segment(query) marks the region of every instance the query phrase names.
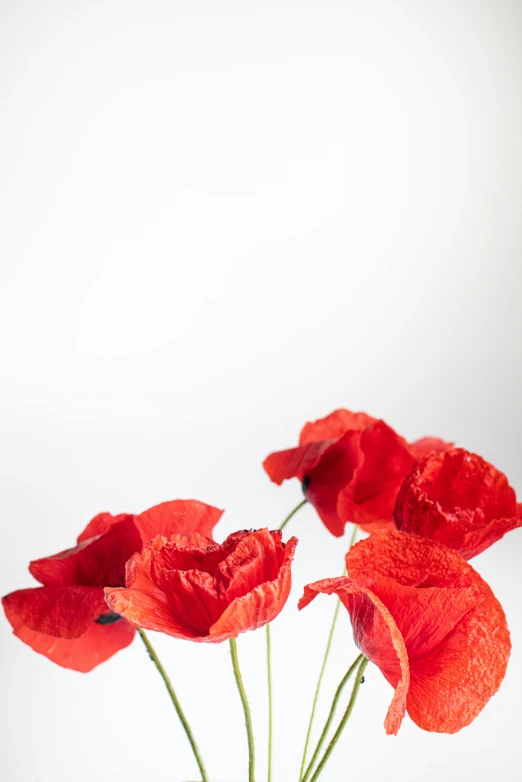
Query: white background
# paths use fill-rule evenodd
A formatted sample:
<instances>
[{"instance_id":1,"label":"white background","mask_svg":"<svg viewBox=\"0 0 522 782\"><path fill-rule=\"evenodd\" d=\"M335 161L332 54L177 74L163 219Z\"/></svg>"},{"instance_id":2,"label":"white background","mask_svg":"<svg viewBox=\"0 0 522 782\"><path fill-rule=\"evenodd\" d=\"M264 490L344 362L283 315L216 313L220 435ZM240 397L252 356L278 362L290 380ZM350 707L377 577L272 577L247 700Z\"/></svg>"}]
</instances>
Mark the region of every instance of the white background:
<instances>
[{"instance_id":1,"label":"white background","mask_svg":"<svg viewBox=\"0 0 522 782\"><path fill-rule=\"evenodd\" d=\"M260 463L270 451L294 445L302 424L342 406L381 416L407 438L435 434L479 452L507 473L513 486L522 493L520 337L522 164L522 7L517 0L404 2L186 1L0 2L0 218L1 222L0 375L0 593L31 585L28 560L69 547L89 519L100 510L137 512L166 499L194 497L227 509L217 537L242 527L276 526L301 497L296 481L277 489L263 473ZM1 782L183 782L198 773L166 694L139 641L87 676L63 670L20 643L0 617ZM352 722L324 775L325 782L424 782L518 778L521 733L522 633L520 564L522 535L516 531L474 561L505 607L514 640L511 663L500 691L472 725L453 737L422 732L406 718L398 737L386 737L382 724L392 691L377 669L370 666ZM275 782L295 781L311 697L335 601L325 596L299 615L294 607L305 582L340 572L347 542L330 537L309 507L290 527L300 537L291 599L273 629L276 705ZM241 709L233 683L226 645L206 646L154 637L199 739L213 782L245 782L247 757ZM260 780L265 778L266 709L263 632L241 636L239 650L255 722ZM321 714L355 651L344 613L328 673Z\"/></svg>"}]
</instances>

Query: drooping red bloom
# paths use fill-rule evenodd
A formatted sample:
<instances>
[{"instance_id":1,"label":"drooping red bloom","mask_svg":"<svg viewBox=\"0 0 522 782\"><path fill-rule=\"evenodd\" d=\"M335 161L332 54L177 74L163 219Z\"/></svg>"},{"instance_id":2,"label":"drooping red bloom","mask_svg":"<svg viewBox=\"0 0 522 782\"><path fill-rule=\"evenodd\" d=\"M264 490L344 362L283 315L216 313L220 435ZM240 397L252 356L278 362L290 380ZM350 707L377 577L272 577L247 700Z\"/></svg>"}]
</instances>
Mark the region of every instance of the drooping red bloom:
<instances>
[{"instance_id":1,"label":"drooping red bloom","mask_svg":"<svg viewBox=\"0 0 522 782\"><path fill-rule=\"evenodd\" d=\"M350 613L356 646L376 665L396 690L384 724L387 734L397 734L406 710L418 726L428 731L455 733L472 721L499 687L505 673L511 645L504 612L489 587L473 569L457 552L430 540L393 530L376 532L353 547L345 557L349 578L326 579L307 586L298 607L303 608L320 593L337 594Z\"/></svg>"},{"instance_id":2,"label":"drooping red bloom","mask_svg":"<svg viewBox=\"0 0 522 782\"><path fill-rule=\"evenodd\" d=\"M159 536L149 542L140 554L135 554L127 564L126 589L114 588L105 589L107 603L112 610L125 617L133 626L162 632L174 637L201 642L219 643L248 630L254 630L272 621L281 611L289 595L291 584L291 565L297 540L293 537L284 545L280 531L261 530L232 533L221 546L201 534Z\"/></svg>"},{"instance_id":3,"label":"drooping red bloom","mask_svg":"<svg viewBox=\"0 0 522 782\"><path fill-rule=\"evenodd\" d=\"M210 536L223 511L196 501L177 500L158 505L138 515L101 513L93 519L79 537L77 546L53 556L30 562L29 571L44 586L19 590L8 595L2 599L4 610L16 636L37 651L61 666L86 673L132 642L135 632L134 628L119 616L108 610L104 595L104 586L116 587L125 584L125 563L155 535L192 532Z\"/></svg>"},{"instance_id":4,"label":"drooping red bloom","mask_svg":"<svg viewBox=\"0 0 522 782\"><path fill-rule=\"evenodd\" d=\"M402 531L430 538L458 551L466 559L472 558L501 538L507 532L522 525L522 518L518 517L515 492L510 486L505 475L479 456L462 449L454 449L442 454L431 454L416 464L405 480L399 493L394 513L395 526Z\"/></svg>"},{"instance_id":5,"label":"drooping red bloom","mask_svg":"<svg viewBox=\"0 0 522 782\"><path fill-rule=\"evenodd\" d=\"M403 480L410 471L415 461L430 452L447 450L452 445L435 438L425 438L409 444L384 422L362 413L355 413L340 408L321 420L306 424L301 432L298 447L270 454L262 464L271 480L279 485L285 480L296 477L301 481L305 497L315 508L328 530L335 536L343 536L346 522L355 522L367 531L393 526L392 514L397 494Z\"/></svg>"}]
</instances>

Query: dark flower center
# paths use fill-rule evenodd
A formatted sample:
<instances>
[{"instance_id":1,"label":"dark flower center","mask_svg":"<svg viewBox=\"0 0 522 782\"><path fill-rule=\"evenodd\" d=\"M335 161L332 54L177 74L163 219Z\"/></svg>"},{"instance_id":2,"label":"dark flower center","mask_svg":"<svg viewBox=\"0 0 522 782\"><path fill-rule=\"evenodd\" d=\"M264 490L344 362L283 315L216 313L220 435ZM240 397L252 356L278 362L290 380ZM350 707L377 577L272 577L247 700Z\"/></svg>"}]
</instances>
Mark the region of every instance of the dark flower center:
<instances>
[{"instance_id":1,"label":"dark flower center","mask_svg":"<svg viewBox=\"0 0 522 782\"><path fill-rule=\"evenodd\" d=\"M302 490L304 495L306 496L306 493L310 485L311 480L308 476L304 476L303 480L302 481Z\"/></svg>"},{"instance_id":2,"label":"dark flower center","mask_svg":"<svg viewBox=\"0 0 522 782\"><path fill-rule=\"evenodd\" d=\"M121 615L112 611L110 611L101 615L96 619L94 621L99 624L104 625L110 625L122 619Z\"/></svg>"}]
</instances>

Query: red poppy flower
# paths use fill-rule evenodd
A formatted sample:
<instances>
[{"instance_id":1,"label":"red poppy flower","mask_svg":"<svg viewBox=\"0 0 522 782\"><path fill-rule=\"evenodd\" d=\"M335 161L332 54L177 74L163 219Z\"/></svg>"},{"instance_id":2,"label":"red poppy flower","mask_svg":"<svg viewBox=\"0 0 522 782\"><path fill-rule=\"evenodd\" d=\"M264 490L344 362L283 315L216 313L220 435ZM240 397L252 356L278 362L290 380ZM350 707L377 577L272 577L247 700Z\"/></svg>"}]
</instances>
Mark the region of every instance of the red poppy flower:
<instances>
[{"instance_id":1,"label":"red poppy flower","mask_svg":"<svg viewBox=\"0 0 522 782\"><path fill-rule=\"evenodd\" d=\"M291 565L297 540L293 538L285 545L282 541L280 531L272 532L263 529L255 531L243 531L232 534L220 545L200 534L158 536L128 562L126 576L127 589L115 588L105 590L107 603L112 610L125 617L133 626L162 632L175 637L201 642L219 643L248 630L254 630L270 622L279 614L289 595L291 584Z\"/></svg>"},{"instance_id":2,"label":"red poppy flower","mask_svg":"<svg viewBox=\"0 0 522 782\"><path fill-rule=\"evenodd\" d=\"M464 558L470 559L501 538L507 532L522 525L522 518L517 518L517 504L514 490L510 487L506 476L479 456L462 449L453 449L443 454L433 454L420 461L405 480L398 496L394 514L395 526L402 531L430 538L459 551Z\"/></svg>"},{"instance_id":3,"label":"red poppy flower","mask_svg":"<svg viewBox=\"0 0 522 782\"><path fill-rule=\"evenodd\" d=\"M458 553L433 541L392 530L376 532L353 547L345 557L349 578L326 579L307 586L298 607L303 608L320 593L337 594L350 613L356 645L380 670L396 691L385 721L386 733L397 734L406 709L417 726L429 731L454 733L471 722L497 690L505 674L510 648L509 632L503 610L486 583Z\"/></svg>"},{"instance_id":4,"label":"red poppy flower","mask_svg":"<svg viewBox=\"0 0 522 782\"><path fill-rule=\"evenodd\" d=\"M199 502L178 500L158 505L139 515L123 514L116 516L106 513L96 516L81 534L76 547L52 556L31 562L28 570L44 586L15 591L2 599L5 612L16 636L37 651L61 666L84 672L89 671L132 642L135 632L134 628L115 613L109 611L104 596L104 586L122 586L125 582L125 565L128 559L156 534L192 532L210 535L214 526L222 515L222 511Z\"/></svg>"},{"instance_id":5,"label":"red poppy flower","mask_svg":"<svg viewBox=\"0 0 522 782\"><path fill-rule=\"evenodd\" d=\"M383 421L371 417L364 413L354 413L340 408L326 417L305 425L301 433L298 447L268 455L263 465L271 480L279 485L285 480L296 477L301 481L305 497L315 508L328 530L335 536L342 536L347 522L358 523L366 532L393 526L392 514L397 494L403 480L410 471L415 461L431 451L445 451L452 445L435 438L425 438L409 444Z\"/></svg>"}]
</instances>

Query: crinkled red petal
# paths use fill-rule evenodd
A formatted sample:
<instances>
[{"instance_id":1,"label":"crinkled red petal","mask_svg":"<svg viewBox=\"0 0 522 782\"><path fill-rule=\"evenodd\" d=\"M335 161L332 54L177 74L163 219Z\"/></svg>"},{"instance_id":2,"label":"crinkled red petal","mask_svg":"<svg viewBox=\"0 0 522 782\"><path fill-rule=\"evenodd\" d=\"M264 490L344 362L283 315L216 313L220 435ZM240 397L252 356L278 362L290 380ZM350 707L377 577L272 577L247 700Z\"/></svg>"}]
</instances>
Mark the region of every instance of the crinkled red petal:
<instances>
[{"instance_id":1,"label":"crinkled red petal","mask_svg":"<svg viewBox=\"0 0 522 782\"><path fill-rule=\"evenodd\" d=\"M217 621L210 629L209 635L206 640L213 643L221 642L236 636L240 633L257 629L274 620L282 610L289 596L291 587L291 565L298 540L294 536L285 545L283 562L275 579L258 585L243 596L235 598Z\"/></svg>"},{"instance_id":2,"label":"crinkled red petal","mask_svg":"<svg viewBox=\"0 0 522 782\"><path fill-rule=\"evenodd\" d=\"M350 612L356 645L366 657L377 665L395 689L394 695L385 720L385 729L388 734L397 734L405 713L407 697L410 681L410 673L408 656L404 640L391 613L373 591L347 578L323 579L307 586L299 603L300 610L306 606L320 593L337 594Z\"/></svg>"},{"instance_id":3,"label":"crinkled red petal","mask_svg":"<svg viewBox=\"0 0 522 782\"><path fill-rule=\"evenodd\" d=\"M189 561L181 558L181 536L159 537L150 542L141 553L133 556L127 567L127 589L105 589L107 603L111 609L125 617L133 626L160 631L175 637L207 642L220 642L241 632L266 623L276 616L288 596L290 581L290 564L297 541L293 538L284 548L281 542L281 534L262 530L251 533L243 532L232 534L223 545L225 557L209 566L207 562L198 563L196 545L189 546ZM168 567L176 564L201 566L180 570ZM201 545L203 557L208 553L206 545ZM213 543L211 554L221 547ZM246 626L238 629L241 616ZM280 549L285 551L280 561Z\"/></svg>"},{"instance_id":4,"label":"crinkled red petal","mask_svg":"<svg viewBox=\"0 0 522 782\"><path fill-rule=\"evenodd\" d=\"M219 565L214 575L221 589L225 590L229 601L245 595L259 585L277 579L280 567L278 559L278 550L286 552L281 543L280 534L277 539L266 529L260 529L245 535L238 543L234 549Z\"/></svg>"},{"instance_id":5,"label":"crinkled red petal","mask_svg":"<svg viewBox=\"0 0 522 782\"><path fill-rule=\"evenodd\" d=\"M504 676L510 651L510 640L504 613L489 587L457 552L430 540L395 531L377 532L354 546L345 556L349 577L373 589L393 616L405 640L409 659L411 678L406 707L413 720L424 730L453 733L470 723L497 690ZM418 588L404 591L404 586Z\"/></svg>"},{"instance_id":6,"label":"crinkled red petal","mask_svg":"<svg viewBox=\"0 0 522 782\"><path fill-rule=\"evenodd\" d=\"M126 580L127 588L105 588L105 599L110 609L124 617L131 625L137 628L143 627L152 630L169 634L175 637L186 637L186 628L174 626L174 622L166 596L156 585L151 575L151 567L154 556L161 550L169 540L162 536L158 536L145 547L141 553L137 553L128 561L126 569Z\"/></svg>"},{"instance_id":7,"label":"crinkled red petal","mask_svg":"<svg viewBox=\"0 0 522 782\"><path fill-rule=\"evenodd\" d=\"M405 480L398 496L394 513L395 525L400 530L432 539L459 551L466 559L470 559L501 538L507 532L522 525L522 521L517 518L515 493L502 473L475 454L459 449L453 449L443 454L432 454L418 463Z\"/></svg>"}]
</instances>

